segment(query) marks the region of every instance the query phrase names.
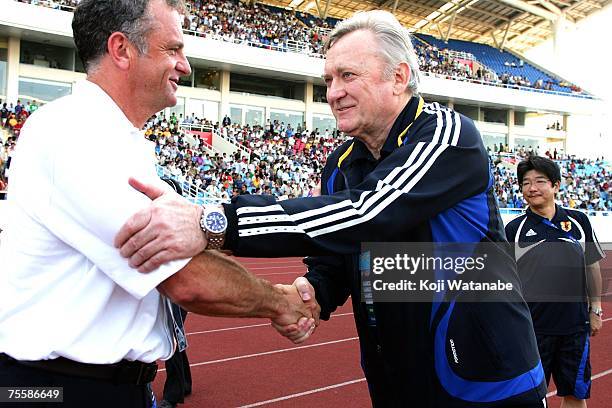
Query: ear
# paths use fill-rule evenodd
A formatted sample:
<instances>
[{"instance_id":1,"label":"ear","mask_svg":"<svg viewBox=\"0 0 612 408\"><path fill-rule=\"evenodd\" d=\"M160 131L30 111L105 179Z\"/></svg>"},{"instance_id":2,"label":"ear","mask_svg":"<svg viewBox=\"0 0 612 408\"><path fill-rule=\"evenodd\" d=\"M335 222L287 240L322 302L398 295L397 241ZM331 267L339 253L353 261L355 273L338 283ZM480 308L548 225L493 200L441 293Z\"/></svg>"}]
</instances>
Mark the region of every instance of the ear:
<instances>
[{"instance_id":1,"label":"ear","mask_svg":"<svg viewBox=\"0 0 612 408\"><path fill-rule=\"evenodd\" d=\"M405 93L407 89L409 82L411 78L411 71L409 66L407 62L402 62L396 67L393 78L394 82L393 90L395 95L399 95Z\"/></svg>"},{"instance_id":2,"label":"ear","mask_svg":"<svg viewBox=\"0 0 612 408\"><path fill-rule=\"evenodd\" d=\"M126 70L130 67L132 59L135 53L135 49L130 42L125 34L118 32L114 32L109 37L107 41L107 50L111 60L114 65L121 70Z\"/></svg>"},{"instance_id":3,"label":"ear","mask_svg":"<svg viewBox=\"0 0 612 408\"><path fill-rule=\"evenodd\" d=\"M553 185L555 193L558 193L560 190L560 181L558 181L553 184Z\"/></svg>"}]
</instances>

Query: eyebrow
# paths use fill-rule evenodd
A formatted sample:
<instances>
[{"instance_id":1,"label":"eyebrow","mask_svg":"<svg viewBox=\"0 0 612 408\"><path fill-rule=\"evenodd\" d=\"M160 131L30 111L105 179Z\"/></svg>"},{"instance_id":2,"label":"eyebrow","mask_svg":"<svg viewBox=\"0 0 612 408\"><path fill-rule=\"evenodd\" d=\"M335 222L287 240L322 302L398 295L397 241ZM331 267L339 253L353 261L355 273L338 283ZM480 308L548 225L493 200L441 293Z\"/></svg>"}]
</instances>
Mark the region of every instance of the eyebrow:
<instances>
[{"instance_id":1,"label":"eyebrow","mask_svg":"<svg viewBox=\"0 0 612 408\"><path fill-rule=\"evenodd\" d=\"M173 48L184 49L184 43L180 41L170 41L164 46L167 48Z\"/></svg>"},{"instance_id":2,"label":"eyebrow","mask_svg":"<svg viewBox=\"0 0 612 408\"><path fill-rule=\"evenodd\" d=\"M358 71L358 66L342 65L337 67L329 71L332 71L336 73L341 73L347 71L349 71L355 73ZM320 75L322 79L326 79L325 78L330 75L324 74Z\"/></svg>"},{"instance_id":3,"label":"eyebrow","mask_svg":"<svg viewBox=\"0 0 612 408\"><path fill-rule=\"evenodd\" d=\"M533 179L535 180L542 179L549 180L549 178L545 176L540 175L532 178L526 177L522 180L524 181L528 181Z\"/></svg>"}]
</instances>

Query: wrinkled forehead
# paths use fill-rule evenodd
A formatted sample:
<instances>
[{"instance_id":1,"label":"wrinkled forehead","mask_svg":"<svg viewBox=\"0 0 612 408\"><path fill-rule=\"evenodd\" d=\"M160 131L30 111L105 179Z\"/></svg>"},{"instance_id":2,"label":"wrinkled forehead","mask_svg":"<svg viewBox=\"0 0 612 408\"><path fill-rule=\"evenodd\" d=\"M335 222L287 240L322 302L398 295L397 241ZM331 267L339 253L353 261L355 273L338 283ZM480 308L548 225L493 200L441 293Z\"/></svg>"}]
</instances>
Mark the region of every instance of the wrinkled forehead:
<instances>
[{"instance_id":1,"label":"wrinkled forehead","mask_svg":"<svg viewBox=\"0 0 612 408\"><path fill-rule=\"evenodd\" d=\"M335 74L339 74L346 71L359 72L383 62L381 56L376 53L364 48L365 49L342 49L335 53L328 53L324 66L323 73L323 77Z\"/></svg>"}]
</instances>

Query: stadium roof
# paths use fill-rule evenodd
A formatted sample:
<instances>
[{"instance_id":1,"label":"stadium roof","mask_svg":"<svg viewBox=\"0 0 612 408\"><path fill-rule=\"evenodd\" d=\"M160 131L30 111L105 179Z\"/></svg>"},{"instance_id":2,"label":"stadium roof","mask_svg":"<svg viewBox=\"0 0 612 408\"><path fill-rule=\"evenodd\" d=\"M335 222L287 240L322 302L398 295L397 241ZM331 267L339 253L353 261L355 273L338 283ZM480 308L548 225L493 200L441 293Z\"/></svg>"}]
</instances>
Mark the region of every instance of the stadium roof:
<instances>
[{"instance_id":1,"label":"stadium roof","mask_svg":"<svg viewBox=\"0 0 612 408\"><path fill-rule=\"evenodd\" d=\"M555 24L575 23L607 6L612 0L453 0L449 1L439 0L263 0L264 3L310 13L316 16L343 19L350 17L354 12L361 10L383 9L393 12L400 21L413 32L429 34L444 39L450 38L489 44L498 48L508 49L521 53L554 36Z\"/></svg>"}]
</instances>

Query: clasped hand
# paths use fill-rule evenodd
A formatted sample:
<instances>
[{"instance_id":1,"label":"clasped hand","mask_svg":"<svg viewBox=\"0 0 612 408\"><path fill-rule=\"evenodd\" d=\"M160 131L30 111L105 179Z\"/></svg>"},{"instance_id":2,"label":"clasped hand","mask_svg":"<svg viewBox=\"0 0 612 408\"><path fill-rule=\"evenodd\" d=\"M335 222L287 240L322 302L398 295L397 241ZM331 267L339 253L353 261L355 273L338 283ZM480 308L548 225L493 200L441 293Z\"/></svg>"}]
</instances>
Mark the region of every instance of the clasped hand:
<instances>
[{"instance_id":1,"label":"clasped hand","mask_svg":"<svg viewBox=\"0 0 612 408\"><path fill-rule=\"evenodd\" d=\"M275 288L279 289L284 295L290 305L289 311L275 319L272 320L272 326L281 334L297 344L301 343L308 339L314 332L319 324L320 307L315 298L314 288L310 284L307 279L303 277L298 277L292 285L288 285L276 284Z\"/></svg>"}]
</instances>

